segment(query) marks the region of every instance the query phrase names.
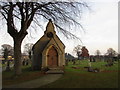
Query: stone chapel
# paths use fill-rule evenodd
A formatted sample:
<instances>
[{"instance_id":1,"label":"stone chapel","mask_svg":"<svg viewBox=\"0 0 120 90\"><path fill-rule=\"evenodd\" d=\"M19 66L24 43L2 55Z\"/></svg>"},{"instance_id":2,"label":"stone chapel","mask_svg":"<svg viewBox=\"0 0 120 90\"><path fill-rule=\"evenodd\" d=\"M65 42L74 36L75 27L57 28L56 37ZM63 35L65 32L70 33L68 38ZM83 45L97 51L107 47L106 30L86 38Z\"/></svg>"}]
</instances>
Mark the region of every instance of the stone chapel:
<instances>
[{"instance_id":1,"label":"stone chapel","mask_svg":"<svg viewBox=\"0 0 120 90\"><path fill-rule=\"evenodd\" d=\"M65 46L56 34L56 33L53 22L51 21L53 20L49 20L48 25L47 23L46 30L45 29L44 34L34 45L32 49L33 53L32 60L32 69L35 70L42 70L40 69L45 68L48 67L50 69L55 68L59 68L64 66L65 64Z\"/></svg>"}]
</instances>

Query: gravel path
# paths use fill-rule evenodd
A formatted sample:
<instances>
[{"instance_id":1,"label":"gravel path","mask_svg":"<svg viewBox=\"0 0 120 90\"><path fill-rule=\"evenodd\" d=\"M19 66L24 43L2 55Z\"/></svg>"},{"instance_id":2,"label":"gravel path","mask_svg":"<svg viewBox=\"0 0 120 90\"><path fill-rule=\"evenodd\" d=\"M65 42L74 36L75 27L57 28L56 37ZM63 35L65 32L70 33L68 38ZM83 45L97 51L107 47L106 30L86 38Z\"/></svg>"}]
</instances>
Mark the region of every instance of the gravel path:
<instances>
[{"instance_id":1,"label":"gravel path","mask_svg":"<svg viewBox=\"0 0 120 90\"><path fill-rule=\"evenodd\" d=\"M37 88L44 85L51 83L59 79L63 74L48 74L44 76L38 79L37 79L30 81L18 84L14 85L3 86L3 88Z\"/></svg>"}]
</instances>

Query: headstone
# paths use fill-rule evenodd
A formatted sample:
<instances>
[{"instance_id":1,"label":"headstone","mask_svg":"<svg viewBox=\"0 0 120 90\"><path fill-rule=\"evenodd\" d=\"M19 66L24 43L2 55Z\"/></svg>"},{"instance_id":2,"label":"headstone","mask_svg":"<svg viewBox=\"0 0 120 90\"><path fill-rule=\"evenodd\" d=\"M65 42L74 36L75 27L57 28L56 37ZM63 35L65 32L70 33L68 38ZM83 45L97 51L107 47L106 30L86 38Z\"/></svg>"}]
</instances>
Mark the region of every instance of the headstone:
<instances>
[{"instance_id":1,"label":"headstone","mask_svg":"<svg viewBox=\"0 0 120 90\"><path fill-rule=\"evenodd\" d=\"M88 67L88 72L93 72L94 71L92 67Z\"/></svg>"},{"instance_id":2,"label":"headstone","mask_svg":"<svg viewBox=\"0 0 120 90\"><path fill-rule=\"evenodd\" d=\"M96 69L95 67L94 72L100 72L100 71L97 67Z\"/></svg>"},{"instance_id":3,"label":"headstone","mask_svg":"<svg viewBox=\"0 0 120 90\"><path fill-rule=\"evenodd\" d=\"M73 60L73 64L74 66L76 62L74 61L76 60Z\"/></svg>"},{"instance_id":4,"label":"headstone","mask_svg":"<svg viewBox=\"0 0 120 90\"><path fill-rule=\"evenodd\" d=\"M96 62L95 58L93 56L93 62Z\"/></svg>"}]
</instances>

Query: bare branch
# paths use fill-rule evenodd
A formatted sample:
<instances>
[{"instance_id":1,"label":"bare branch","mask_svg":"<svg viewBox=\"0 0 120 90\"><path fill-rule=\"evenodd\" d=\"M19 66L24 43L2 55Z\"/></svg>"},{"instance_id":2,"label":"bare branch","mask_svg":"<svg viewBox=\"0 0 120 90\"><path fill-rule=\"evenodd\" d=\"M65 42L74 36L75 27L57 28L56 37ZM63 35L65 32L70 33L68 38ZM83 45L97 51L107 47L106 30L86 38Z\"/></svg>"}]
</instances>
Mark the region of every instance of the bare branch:
<instances>
[{"instance_id":1,"label":"bare branch","mask_svg":"<svg viewBox=\"0 0 120 90\"><path fill-rule=\"evenodd\" d=\"M0 13L3 15L4 19L8 20L7 19L7 18L4 13L5 12L1 12L0 10Z\"/></svg>"},{"instance_id":2,"label":"bare branch","mask_svg":"<svg viewBox=\"0 0 120 90\"><path fill-rule=\"evenodd\" d=\"M37 24L43 31L43 26L39 24L39 22L37 18L35 16L33 21L36 23L34 24Z\"/></svg>"},{"instance_id":3,"label":"bare branch","mask_svg":"<svg viewBox=\"0 0 120 90\"><path fill-rule=\"evenodd\" d=\"M69 38L76 39L80 40L82 44L82 40L80 38L66 30L60 27L59 25L55 24L56 27L61 30L61 31L64 35L65 36L69 39Z\"/></svg>"}]
</instances>

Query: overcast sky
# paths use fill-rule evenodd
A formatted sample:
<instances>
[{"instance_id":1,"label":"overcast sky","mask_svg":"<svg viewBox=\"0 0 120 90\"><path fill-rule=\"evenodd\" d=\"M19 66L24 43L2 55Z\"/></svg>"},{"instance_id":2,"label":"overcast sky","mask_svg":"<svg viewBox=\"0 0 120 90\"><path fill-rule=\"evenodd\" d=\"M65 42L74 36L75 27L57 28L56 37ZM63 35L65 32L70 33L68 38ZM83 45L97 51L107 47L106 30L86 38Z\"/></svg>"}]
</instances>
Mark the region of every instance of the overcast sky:
<instances>
[{"instance_id":1,"label":"overcast sky","mask_svg":"<svg viewBox=\"0 0 120 90\"><path fill-rule=\"evenodd\" d=\"M117 52L118 50L118 4L117 0L89 0L91 1L95 1L91 4L92 6L92 10L94 10L90 13L86 14L85 15L82 20L84 24L84 26L86 30L86 35L85 33L82 37L83 42L88 49L89 49L90 53L94 54L95 50L98 49L104 54L107 50L108 48L112 48L116 50Z\"/></svg>"},{"instance_id":2,"label":"overcast sky","mask_svg":"<svg viewBox=\"0 0 120 90\"><path fill-rule=\"evenodd\" d=\"M90 5L92 10L88 11L90 12L85 12L82 16L82 17L81 21L83 26L85 29L85 33L81 32L76 32L76 35L80 37L82 40L84 46L86 46L87 50L88 48L90 54L95 54L95 52L97 49L100 50L101 54L105 54L106 53L108 48L112 48L116 51L118 52L118 0L87 0L85 1L90 1L89 4ZM72 41L71 45L66 42L65 42L68 48L66 48L66 52L67 51L72 53L73 47L70 46L72 46L76 47L75 46L77 43L77 41ZM71 47L71 51L70 49Z\"/></svg>"},{"instance_id":3,"label":"overcast sky","mask_svg":"<svg viewBox=\"0 0 120 90\"><path fill-rule=\"evenodd\" d=\"M83 12L82 19L80 21L85 29L85 32L81 31L79 32L76 30L77 31L73 33L77 35L77 36L81 38L82 41L84 46L88 49L90 54L94 54L97 49L103 54L105 54L108 48L112 48L118 52L118 0L85 0L90 3L89 4L91 8L91 10L89 11ZM70 53L76 55L73 52L73 48L79 44L82 44L76 40L68 40L66 39L62 36L58 34L58 35L65 45L66 47L65 51L68 53ZM6 29L5 27L1 28L0 29L0 45L5 44L9 44L13 46L13 42L11 37L7 34ZM24 44L29 43L34 43L43 35L43 31L39 32L38 32L35 38L32 39L28 38L28 36L24 39L22 47L23 47ZM45 21L44 28L47 23ZM2 25L1 22L0 25Z\"/></svg>"}]
</instances>

